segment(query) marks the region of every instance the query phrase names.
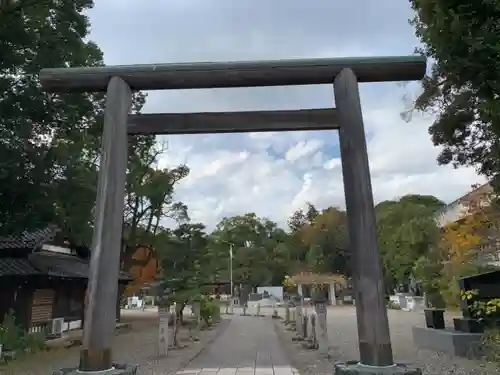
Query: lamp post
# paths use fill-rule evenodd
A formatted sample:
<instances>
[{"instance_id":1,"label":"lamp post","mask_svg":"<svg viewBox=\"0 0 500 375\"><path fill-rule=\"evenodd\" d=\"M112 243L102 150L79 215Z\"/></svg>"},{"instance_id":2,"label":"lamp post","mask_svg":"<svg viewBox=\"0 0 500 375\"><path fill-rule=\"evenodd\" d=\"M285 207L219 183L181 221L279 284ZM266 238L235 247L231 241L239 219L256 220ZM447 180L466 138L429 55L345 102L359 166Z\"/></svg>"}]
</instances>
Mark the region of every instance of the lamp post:
<instances>
[{"instance_id":1,"label":"lamp post","mask_svg":"<svg viewBox=\"0 0 500 375\"><path fill-rule=\"evenodd\" d=\"M230 277L231 299L233 296L234 289L233 280L233 244L231 243L229 243L229 265Z\"/></svg>"},{"instance_id":2,"label":"lamp post","mask_svg":"<svg viewBox=\"0 0 500 375\"><path fill-rule=\"evenodd\" d=\"M233 276L233 249L234 245L232 242L226 241L220 241L222 242L229 245L229 263L230 283L230 292L231 302L232 300L234 291Z\"/></svg>"}]
</instances>

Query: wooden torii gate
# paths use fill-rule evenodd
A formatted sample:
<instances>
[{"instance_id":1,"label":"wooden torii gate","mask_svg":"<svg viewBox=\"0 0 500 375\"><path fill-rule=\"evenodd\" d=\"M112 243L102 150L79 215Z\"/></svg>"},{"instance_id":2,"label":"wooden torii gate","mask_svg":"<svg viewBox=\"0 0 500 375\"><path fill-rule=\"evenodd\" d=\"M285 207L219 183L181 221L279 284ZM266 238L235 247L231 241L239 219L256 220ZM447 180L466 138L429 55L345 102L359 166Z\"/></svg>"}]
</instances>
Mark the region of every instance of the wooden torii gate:
<instances>
[{"instance_id":1,"label":"wooden torii gate","mask_svg":"<svg viewBox=\"0 0 500 375\"><path fill-rule=\"evenodd\" d=\"M83 347L80 358L79 371L105 372L113 367L111 348L114 332L123 213L123 204L127 157L127 134L182 134L314 130L338 129L350 240L353 256L355 294L360 356L360 361L337 366L336 373L358 372L357 366L363 366L362 371L371 373L390 368L397 372L418 373L418 370L394 365L392 352L375 222L375 214L364 127L360 102L358 83L421 80L427 67L425 58L417 56L389 57L335 58L242 62L196 63L45 69L40 72L41 87L50 92L107 92L107 97L102 144L101 158L89 280L89 302L86 308ZM133 90L196 89L301 85L333 84L335 108L277 111L148 114L129 116ZM135 372L124 366L122 372Z\"/></svg>"}]
</instances>

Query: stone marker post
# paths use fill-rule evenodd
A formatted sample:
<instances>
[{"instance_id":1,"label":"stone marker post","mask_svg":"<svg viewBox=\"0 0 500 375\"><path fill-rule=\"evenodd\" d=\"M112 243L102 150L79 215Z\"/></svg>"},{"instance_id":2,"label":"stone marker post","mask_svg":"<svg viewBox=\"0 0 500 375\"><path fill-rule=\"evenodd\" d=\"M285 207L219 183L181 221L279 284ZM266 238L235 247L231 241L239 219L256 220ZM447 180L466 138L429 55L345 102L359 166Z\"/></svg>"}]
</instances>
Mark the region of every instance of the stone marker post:
<instances>
[{"instance_id":1,"label":"stone marker post","mask_svg":"<svg viewBox=\"0 0 500 375\"><path fill-rule=\"evenodd\" d=\"M260 316L260 314L261 304L259 303L257 303L256 316Z\"/></svg>"},{"instance_id":2,"label":"stone marker post","mask_svg":"<svg viewBox=\"0 0 500 375\"><path fill-rule=\"evenodd\" d=\"M308 319L309 321L307 314L304 314L303 319L302 337L306 340L307 340L308 336Z\"/></svg>"},{"instance_id":3,"label":"stone marker post","mask_svg":"<svg viewBox=\"0 0 500 375\"><path fill-rule=\"evenodd\" d=\"M301 309L300 305L297 305L295 308L295 326L298 333L299 335L300 333L302 324L302 320Z\"/></svg>"},{"instance_id":4,"label":"stone marker post","mask_svg":"<svg viewBox=\"0 0 500 375\"><path fill-rule=\"evenodd\" d=\"M311 325L310 335L309 338L310 348L313 349L318 349L318 345L316 331L316 319L317 317L315 313L312 313L310 317Z\"/></svg>"},{"instance_id":5,"label":"stone marker post","mask_svg":"<svg viewBox=\"0 0 500 375\"><path fill-rule=\"evenodd\" d=\"M200 329L201 325L201 305L200 301L194 301L192 304L192 311L193 313L196 317L197 324L197 328Z\"/></svg>"},{"instance_id":6,"label":"stone marker post","mask_svg":"<svg viewBox=\"0 0 500 375\"><path fill-rule=\"evenodd\" d=\"M327 357L329 354L329 344L327 326L327 311L326 304L327 300L322 290L315 293L314 304L316 315L317 336L318 348L321 355Z\"/></svg>"},{"instance_id":7,"label":"stone marker post","mask_svg":"<svg viewBox=\"0 0 500 375\"><path fill-rule=\"evenodd\" d=\"M169 324L168 324L170 316L169 308L158 308L159 316L158 338L157 353L157 357L163 357L168 355L169 338L168 335Z\"/></svg>"},{"instance_id":8,"label":"stone marker post","mask_svg":"<svg viewBox=\"0 0 500 375\"><path fill-rule=\"evenodd\" d=\"M285 305L285 324L289 324L290 322L290 304L288 300Z\"/></svg>"}]
</instances>

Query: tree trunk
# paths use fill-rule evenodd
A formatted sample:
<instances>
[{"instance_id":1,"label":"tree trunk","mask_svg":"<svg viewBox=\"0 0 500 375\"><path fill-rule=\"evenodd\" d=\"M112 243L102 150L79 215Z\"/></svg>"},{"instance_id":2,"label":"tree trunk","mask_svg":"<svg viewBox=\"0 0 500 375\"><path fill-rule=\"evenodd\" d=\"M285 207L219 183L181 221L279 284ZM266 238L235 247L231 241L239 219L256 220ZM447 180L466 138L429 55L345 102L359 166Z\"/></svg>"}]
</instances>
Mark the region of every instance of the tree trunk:
<instances>
[{"instance_id":1,"label":"tree trunk","mask_svg":"<svg viewBox=\"0 0 500 375\"><path fill-rule=\"evenodd\" d=\"M177 347L178 345L177 337L178 329L178 320L176 314L174 315L173 324L173 332L172 343L172 347Z\"/></svg>"}]
</instances>

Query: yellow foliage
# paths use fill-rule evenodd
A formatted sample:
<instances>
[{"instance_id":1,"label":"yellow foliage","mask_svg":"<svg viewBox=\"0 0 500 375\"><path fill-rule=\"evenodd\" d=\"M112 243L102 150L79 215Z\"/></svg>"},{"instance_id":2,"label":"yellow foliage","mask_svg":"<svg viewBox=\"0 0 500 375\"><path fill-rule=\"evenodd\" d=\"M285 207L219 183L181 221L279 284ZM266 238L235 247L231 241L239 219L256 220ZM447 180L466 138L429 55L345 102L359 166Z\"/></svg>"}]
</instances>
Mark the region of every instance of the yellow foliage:
<instances>
[{"instance_id":1,"label":"yellow foliage","mask_svg":"<svg viewBox=\"0 0 500 375\"><path fill-rule=\"evenodd\" d=\"M442 230L442 234L439 245L444 261L442 280L443 287L442 291L444 299L449 303L456 301L457 297L468 298L461 294L457 286L459 278L477 272L477 265L475 261L479 255L496 250L495 241L491 241L497 236L499 224L498 207L493 201L494 197L491 190L485 192L478 189L479 193L469 195L466 202L461 202L464 206L464 216L459 220L445 226Z\"/></svg>"},{"instance_id":2,"label":"yellow foliage","mask_svg":"<svg viewBox=\"0 0 500 375\"><path fill-rule=\"evenodd\" d=\"M295 285L292 280L291 278L285 278L283 282L283 285L286 287L294 287Z\"/></svg>"},{"instance_id":3,"label":"yellow foliage","mask_svg":"<svg viewBox=\"0 0 500 375\"><path fill-rule=\"evenodd\" d=\"M465 208L464 217L456 222L449 224L443 228L442 236L440 245L445 252L445 257L453 268L457 268L470 263L478 254L481 250L482 245L486 244L487 237L491 232L491 228L497 226L498 218L496 207L492 208L489 204L492 200L493 196L491 192L486 192L465 203Z\"/></svg>"}]
</instances>

